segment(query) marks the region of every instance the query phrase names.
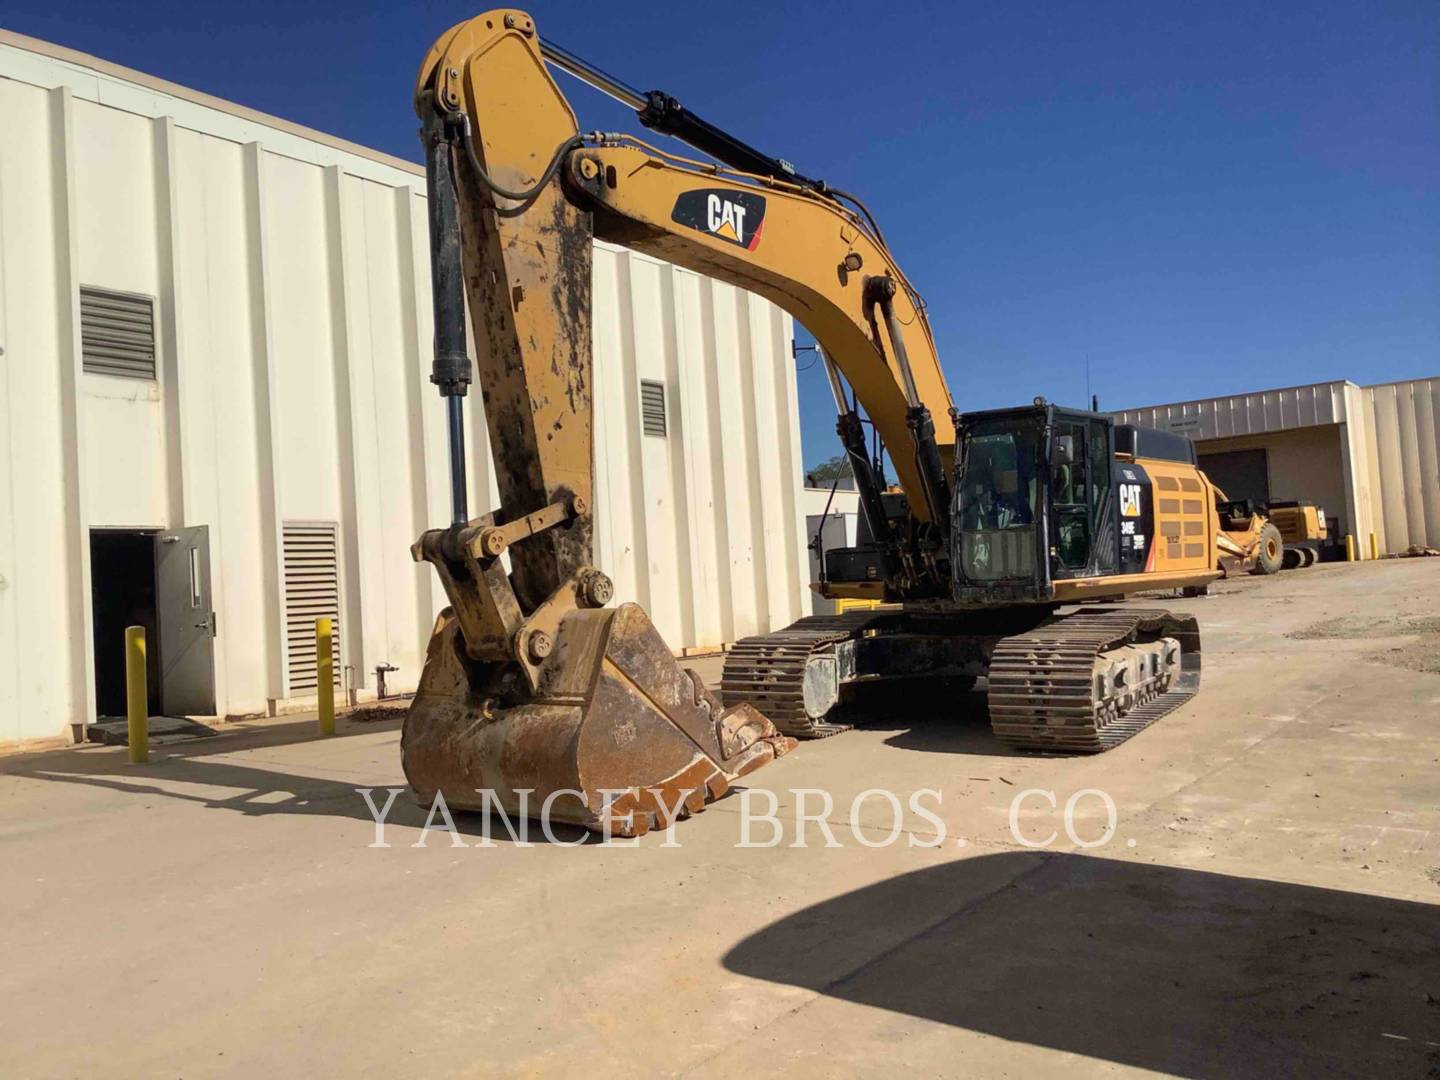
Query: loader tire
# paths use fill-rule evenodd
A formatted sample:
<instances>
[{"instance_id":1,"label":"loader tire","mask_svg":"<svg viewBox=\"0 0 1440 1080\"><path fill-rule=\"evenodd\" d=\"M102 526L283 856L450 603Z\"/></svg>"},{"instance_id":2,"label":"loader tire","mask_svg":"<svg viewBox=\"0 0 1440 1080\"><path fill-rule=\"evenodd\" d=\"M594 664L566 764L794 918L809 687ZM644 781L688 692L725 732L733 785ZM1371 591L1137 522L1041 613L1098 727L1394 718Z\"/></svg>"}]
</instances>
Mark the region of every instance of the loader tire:
<instances>
[{"instance_id":1,"label":"loader tire","mask_svg":"<svg viewBox=\"0 0 1440 1080\"><path fill-rule=\"evenodd\" d=\"M1282 564L1284 570L1290 570L1301 568L1307 564L1302 549L1292 548L1286 548L1283 553Z\"/></svg>"},{"instance_id":2,"label":"loader tire","mask_svg":"<svg viewBox=\"0 0 1440 1080\"><path fill-rule=\"evenodd\" d=\"M1255 574L1270 575L1280 571L1284 560L1284 543L1278 528L1272 523L1267 522L1261 531L1256 551Z\"/></svg>"}]
</instances>

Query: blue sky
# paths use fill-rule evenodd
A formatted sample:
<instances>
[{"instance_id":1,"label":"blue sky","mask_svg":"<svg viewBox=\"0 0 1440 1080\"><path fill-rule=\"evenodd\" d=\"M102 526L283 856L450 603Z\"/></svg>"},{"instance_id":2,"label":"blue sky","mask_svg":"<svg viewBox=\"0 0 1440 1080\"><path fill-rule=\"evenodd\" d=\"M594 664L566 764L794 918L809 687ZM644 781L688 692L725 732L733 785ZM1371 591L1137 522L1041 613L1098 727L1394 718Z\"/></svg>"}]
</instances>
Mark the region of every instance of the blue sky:
<instances>
[{"instance_id":1,"label":"blue sky","mask_svg":"<svg viewBox=\"0 0 1440 1080\"><path fill-rule=\"evenodd\" d=\"M869 201L907 273L926 296L952 391L963 409L1023 403L1039 392L1059 402L1085 404L1088 385L1106 409L1338 378L1372 382L1440 374L1440 2L1398 2L1053 2L628 4L546 0L530 5L541 31L641 89L664 88L706 118ZM1 24L406 157L418 157L408 93L420 57L443 28L482 9L467 3L336 5L7 0ZM806 464L835 453L831 404L818 370L800 373ZM636 126L622 108L566 79L584 127Z\"/></svg>"}]
</instances>

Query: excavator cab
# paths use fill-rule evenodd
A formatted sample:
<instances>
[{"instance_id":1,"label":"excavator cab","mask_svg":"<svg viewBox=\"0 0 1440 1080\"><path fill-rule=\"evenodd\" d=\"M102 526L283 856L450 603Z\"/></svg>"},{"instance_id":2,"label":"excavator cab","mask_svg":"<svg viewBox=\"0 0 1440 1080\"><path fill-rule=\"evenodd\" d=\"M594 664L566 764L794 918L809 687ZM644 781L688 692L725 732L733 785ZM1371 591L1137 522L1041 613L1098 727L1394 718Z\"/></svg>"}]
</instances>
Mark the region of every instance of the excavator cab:
<instances>
[{"instance_id":1,"label":"excavator cab","mask_svg":"<svg viewBox=\"0 0 1440 1080\"><path fill-rule=\"evenodd\" d=\"M957 449L950 504L950 598L968 607L1056 602L1055 583L1093 579L1121 571L1117 498L1118 487L1116 429L1110 417L1098 413L1061 408L1042 401L1028 406L961 414L957 421ZM885 540L872 528L863 528L860 546L833 550L826 554L826 586L833 589L874 584L883 576ZM898 517L883 500L903 500L905 496L885 491L881 503L891 539L907 532L898 522L909 515L908 503L902 503ZM885 599L911 599L888 590Z\"/></svg>"},{"instance_id":2,"label":"excavator cab","mask_svg":"<svg viewBox=\"0 0 1440 1080\"><path fill-rule=\"evenodd\" d=\"M1114 574L1118 567L1114 466L1114 425L1108 417L1038 402L1032 406L963 414L959 420L952 536L955 600L970 604L1053 601L1053 582Z\"/></svg>"},{"instance_id":3,"label":"excavator cab","mask_svg":"<svg viewBox=\"0 0 1440 1080\"><path fill-rule=\"evenodd\" d=\"M1003 590L1008 596L1042 586L1049 578L1041 554L1045 550L1043 531L1045 488L1049 481L1043 419L1031 410L1006 410L982 414L969 414L963 418L953 516L955 544L954 566L956 586L969 591Z\"/></svg>"}]
</instances>

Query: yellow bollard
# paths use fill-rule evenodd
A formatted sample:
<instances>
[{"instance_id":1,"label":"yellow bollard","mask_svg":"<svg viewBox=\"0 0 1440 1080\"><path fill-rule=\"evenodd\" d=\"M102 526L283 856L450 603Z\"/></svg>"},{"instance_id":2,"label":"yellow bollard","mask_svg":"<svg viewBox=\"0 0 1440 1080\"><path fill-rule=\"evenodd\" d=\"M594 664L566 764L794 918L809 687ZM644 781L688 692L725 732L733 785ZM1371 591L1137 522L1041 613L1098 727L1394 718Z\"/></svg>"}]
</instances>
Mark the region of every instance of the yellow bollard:
<instances>
[{"instance_id":1,"label":"yellow bollard","mask_svg":"<svg viewBox=\"0 0 1440 1080\"><path fill-rule=\"evenodd\" d=\"M128 758L131 764L142 764L148 762L148 698L145 629L141 626L129 626L125 631L128 736Z\"/></svg>"},{"instance_id":2,"label":"yellow bollard","mask_svg":"<svg viewBox=\"0 0 1440 1080\"><path fill-rule=\"evenodd\" d=\"M1352 562L1356 561L1356 547L1354 538L1352 534L1346 534L1346 558L1348 562Z\"/></svg>"},{"instance_id":3,"label":"yellow bollard","mask_svg":"<svg viewBox=\"0 0 1440 1080\"><path fill-rule=\"evenodd\" d=\"M318 728L320 736L332 736L335 732L335 705L332 640L333 632L331 617L316 618L317 686L319 719Z\"/></svg>"},{"instance_id":4,"label":"yellow bollard","mask_svg":"<svg viewBox=\"0 0 1440 1080\"><path fill-rule=\"evenodd\" d=\"M1372 531L1369 535L1369 540L1370 558L1377 561L1379 557L1377 536Z\"/></svg>"}]
</instances>

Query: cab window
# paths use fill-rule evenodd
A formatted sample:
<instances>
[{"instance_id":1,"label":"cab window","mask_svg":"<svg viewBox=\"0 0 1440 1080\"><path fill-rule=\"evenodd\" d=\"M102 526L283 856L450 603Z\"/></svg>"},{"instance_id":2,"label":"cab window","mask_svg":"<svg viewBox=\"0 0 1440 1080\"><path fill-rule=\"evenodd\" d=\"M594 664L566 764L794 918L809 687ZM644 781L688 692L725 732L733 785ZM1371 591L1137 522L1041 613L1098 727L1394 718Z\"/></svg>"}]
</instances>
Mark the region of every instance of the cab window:
<instances>
[{"instance_id":1,"label":"cab window","mask_svg":"<svg viewBox=\"0 0 1440 1080\"><path fill-rule=\"evenodd\" d=\"M1090 444L1087 424L1062 422L1055 426L1051 450L1051 498L1055 523L1054 553L1063 571L1082 572L1088 564L1091 546L1091 529Z\"/></svg>"}]
</instances>

